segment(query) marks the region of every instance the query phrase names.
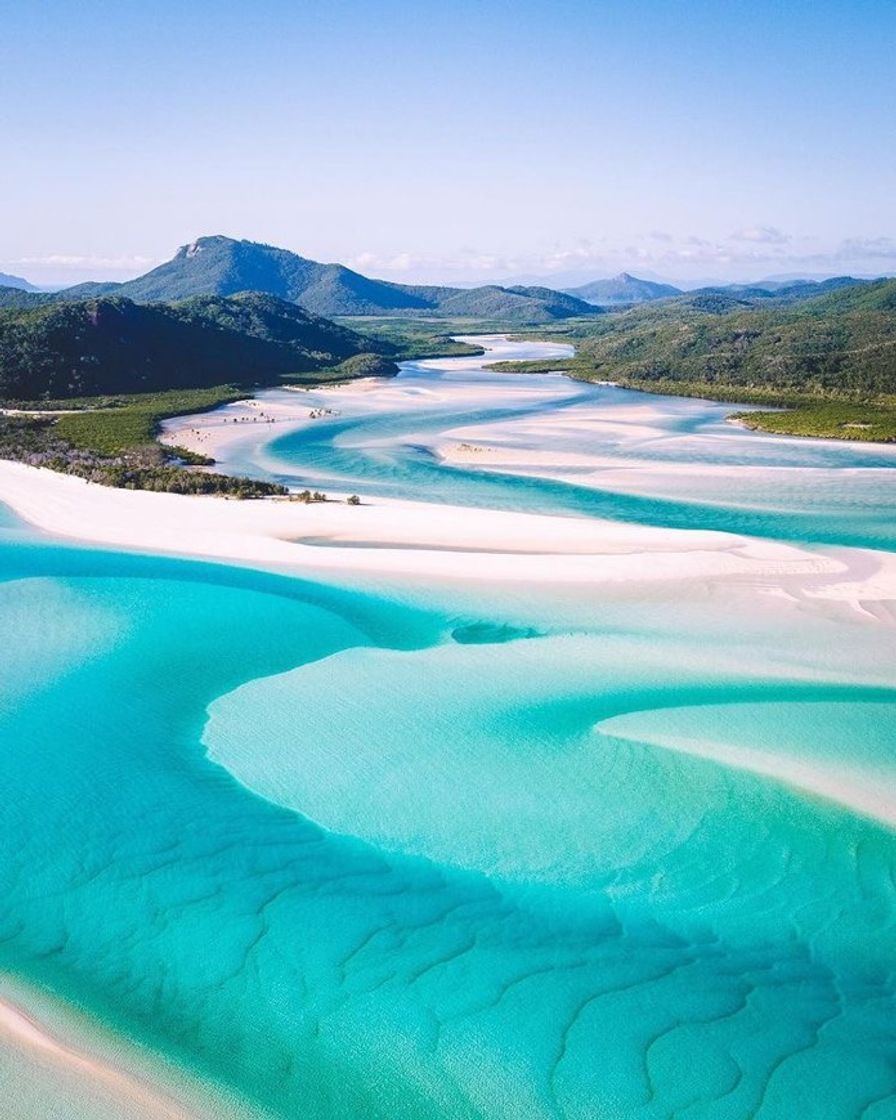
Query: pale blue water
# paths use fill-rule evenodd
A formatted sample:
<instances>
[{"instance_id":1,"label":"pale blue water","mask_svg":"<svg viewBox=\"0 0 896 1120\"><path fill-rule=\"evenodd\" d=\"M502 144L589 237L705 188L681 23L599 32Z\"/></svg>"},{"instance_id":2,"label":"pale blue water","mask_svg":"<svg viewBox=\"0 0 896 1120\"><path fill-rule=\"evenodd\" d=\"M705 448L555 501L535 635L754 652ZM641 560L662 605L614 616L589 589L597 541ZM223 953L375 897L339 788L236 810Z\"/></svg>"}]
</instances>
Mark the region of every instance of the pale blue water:
<instances>
[{"instance_id":1,"label":"pale blue water","mask_svg":"<svg viewBox=\"0 0 896 1120\"><path fill-rule=\"evenodd\" d=\"M720 530L808 543L814 542L893 550L896 546L896 446L782 438L737 428L725 422L726 415L743 406L641 394L615 387L577 383L559 375L530 376L489 373L469 362L432 369L433 363L406 363L392 385L403 394L397 406L385 412L371 411L363 397L328 392L308 395L309 407L324 404L336 412L277 437L244 443L220 455L219 468L230 473L247 473L290 485L342 491L353 488L369 496L406 497L459 505L608 518L668 527ZM646 460L657 468L696 465L727 470L714 490L697 488L692 478L676 493L653 492L638 479L639 493L604 485L590 468L568 468L563 479L443 463L431 450L431 440L447 431L477 429L530 421L546 414L573 422L596 406L602 413L604 428L565 429L560 436L539 432L534 446L606 457L615 467L626 468ZM525 429L520 437L511 424L502 435L501 446L532 446ZM468 389L494 390L494 401L472 406L461 395ZM649 411L650 432L643 432L643 422L626 415L634 407ZM295 394L271 392L261 399L295 404ZM520 344L520 355L537 355L537 344Z\"/></svg>"},{"instance_id":2,"label":"pale blue water","mask_svg":"<svg viewBox=\"0 0 896 1120\"><path fill-rule=\"evenodd\" d=\"M722 603L707 590L605 595L585 601L500 591L352 590L232 567L60 546L34 537L11 523L0 531L0 843L0 966L44 986L282 1118L642 1118L646 1120L889 1120L896 1115L896 838L889 828L812 794L652 742L659 711L676 709L669 730L853 767L887 789L893 786L893 629L834 610L793 608L735 587ZM843 473L842 519L871 534L873 517L851 508L852 474ZM395 485L424 476L391 449ZM843 454L797 442L774 453L792 457ZM856 450L852 467L879 471L887 454ZM459 487L505 487L472 471ZM326 435L314 466L331 469ZM508 506L528 489L504 489Z\"/></svg>"}]
</instances>

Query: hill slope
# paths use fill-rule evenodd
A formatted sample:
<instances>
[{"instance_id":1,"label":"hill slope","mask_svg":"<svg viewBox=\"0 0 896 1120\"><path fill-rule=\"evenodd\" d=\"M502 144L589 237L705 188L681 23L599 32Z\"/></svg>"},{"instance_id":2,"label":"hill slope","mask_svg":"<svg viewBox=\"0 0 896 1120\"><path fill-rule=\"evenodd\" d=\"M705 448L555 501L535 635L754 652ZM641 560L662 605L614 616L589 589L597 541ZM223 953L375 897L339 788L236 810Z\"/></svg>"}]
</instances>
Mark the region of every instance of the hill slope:
<instances>
[{"instance_id":1,"label":"hill slope","mask_svg":"<svg viewBox=\"0 0 896 1120\"><path fill-rule=\"evenodd\" d=\"M792 391L811 395L896 393L896 279L846 286L784 306L755 305L724 296L695 294L602 317L579 331L576 361L579 373L632 383L740 387L756 392Z\"/></svg>"},{"instance_id":2,"label":"hill slope","mask_svg":"<svg viewBox=\"0 0 896 1120\"><path fill-rule=\"evenodd\" d=\"M174 258L143 276L110 289L108 285L80 285L60 298L106 295L110 292L138 302L171 301L198 295L226 296L245 291L263 292L297 304L314 313L329 316L390 315L424 315L507 319L517 322L534 322L595 313L591 306L575 297L541 288L501 288L493 285L469 290L449 287L403 285L369 278L338 264L323 264L276 247L219 236L205 237L179 249Z\"/></svg>"},{"instance_id":3,"label":"hill slope","mask_svg":"<svg viewBox=\"0 0 896 1120\"><path fill-rule=\"evenodd\" d=\"M525 323L535 323L578 316L590 316L597 313L597 309L571 296L542 287L519 287L505 288L494 284L470 289L444 287L406 286L402 288L416 298L425 300L427 314L455 318L477 318Z\"/></svg>"},{"instance_id":4,"label":"hill slope","mask_svg":"<svg viewBox=\"0 0 896 1120\"><path fill-rule=\"evenodd\" d=\"M362 353L390 348L271 296L249 293L230 298L202 297L171 305L140 305L121 297L52 304L0 314L0 398L30 400L201 387L233 382L244 384L258 383L289 373L319 369Z\"/></svg>"},{"instance_id":5,"label":"hill slope","mask_svg":"<svg viewBox=\"0 0 896 1120\"><path fill-rule=\"evenodd\" d=\"M0 309L10 308L21 309L38 306L44 303L52 302L54 298L52 294L26 290L18 287L0 285Z\"/></svg>"}]
</instances>

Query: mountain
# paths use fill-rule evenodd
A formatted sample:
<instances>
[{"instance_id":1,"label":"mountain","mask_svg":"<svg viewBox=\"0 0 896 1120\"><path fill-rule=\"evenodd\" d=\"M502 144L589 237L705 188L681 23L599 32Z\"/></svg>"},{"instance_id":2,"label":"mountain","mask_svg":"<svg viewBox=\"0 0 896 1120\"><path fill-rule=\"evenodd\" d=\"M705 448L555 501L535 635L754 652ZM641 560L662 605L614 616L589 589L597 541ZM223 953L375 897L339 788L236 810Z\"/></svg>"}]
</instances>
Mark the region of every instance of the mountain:
<instances>
[{"instance_id":1,"label":"mountain","mask_svg":"<svg viewBox=\"0 0 896 1120\"><path fill-rule=\"evenodd\" d=\"M610 279L597 280L581 286L565 290L567 294L597 306L607 307L638 304L682 294L681 290L671 285L637 278L625 271Z\"/></svg>"},{"instance_id":2,"label":"mountain","mask_svg":"<svg viewBox=\"0 0 896 1120\"><path fill-rule=\"evenodd\" d=\"M286 250L247 241L238 241L222 236L203 237L180 248L172 259L139 278L126 282L116 289L116 293L136 301L171 301L198 295L229 295L246 291L259 291L293 302L301 301L303 307L315 313L331 315L374 314L406 308L423 308L426 304L405 293L401 288L367 278L339 264L320 264Z\"/></svg>"},{"instance_id":3,"label":"mountain","mask_svg":"<svg viewBox=\"0 0 896 1120\"><path fill-rule=\"evenodd\" d=\"M316 370L366 352L389 353L393 348L306 312L294 304L268 295L250 292L228 298L204 296L173 304L138 304L121 296L45 304L31 309L0 312L0 398L29 400L202 387L234 382L242 384L260 383L290 373Z\"/></svg>"},{"instance_id":4,"label":"mountain","mask_svg":"<svg viewBox=\"0 0 896 1120\"><path fill-rule=\"evenodd\" d=\"M30 292L37 292L39 289L23 278L14 275L6 274L0 271L0 287L8 287Z\"/></svg>"},{"instance_id":5,"label":"mountain","mask_svg":"<svg viewBox=\"0 0 896 1120\"><path fill-rule=\"evenodd\" d=\"M325 316L424 315L470 317L535 322L595 313L592 306L574 297L542 288L507 288L489 286L471 289L406 285L368 278L340 264L322 264L272 246L220 236L203 237L179 249L173 259L134 280L115 286L84 285L60 294L62 298L104 295L111 292L137 302L171 301L198 295L226 296L245 291L259 291L299 304L307 310Z\"/></svg>"}]
</instances>

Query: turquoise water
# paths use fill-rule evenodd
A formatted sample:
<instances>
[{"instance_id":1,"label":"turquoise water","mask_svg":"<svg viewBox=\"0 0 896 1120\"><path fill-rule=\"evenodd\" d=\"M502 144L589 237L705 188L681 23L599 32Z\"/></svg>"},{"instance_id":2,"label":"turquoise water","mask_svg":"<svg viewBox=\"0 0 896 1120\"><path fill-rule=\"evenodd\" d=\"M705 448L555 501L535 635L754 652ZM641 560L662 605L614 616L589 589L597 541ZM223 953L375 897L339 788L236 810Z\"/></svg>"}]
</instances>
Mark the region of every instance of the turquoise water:
<instances>
[{"instance_id":1,"label":"turquoise water","mask_svg":"<svg viewBox=\"0 0 896 1120\"><path fill-rule=\"evenodd\" d=\"M896 546L896 449L882 445L772 437L733 426L724 420L736 406L678 398L652 396L614 387L573 382L560 375L531 376L490 373L471 362L405 363L398 378L383 387L387 409L371 409L367 395L346 391L307 394L308 405L330 407L334 412L272 439L263 435L219 454L219 467L228 472L260 476L289 485L358 491L366 496L407 497L459 505L597 517L668 527L719 530L807 543L814 542L893 550ZM601 459L601 468L567 468L562 479L537 473L537 467L524 473L442 462L431 446L440 436L461 429L464 441L477 442L477 430L498 431L500 447L576 452ZM676 487L662 470L696 466L707 469L708 475L689 475ZM548 414L561 430L533 431L531 424ZM296 403L296 394L271 392L261 398L274 403ZM539 354L536 343L513 348L523 356ZM641 466L647 462L656 470L646 481ZM506 345L482 361L504 357ZM599 409L601 424L586 422ZM479 396L470 400L464 394L472 388ZM564 354L564 347L543 347ZM626 470L634 481L625 486Z\"/></svg>"},{"instance_id":2,"label":"turquoise water","mask_svg":"<svg viewBox=\"0 0 896 1120\"><path fill-rule=\"evenodd\" d=\"M813 766L842 766L886 794L896 779L893 629L850 611L760 596L750 585L580 593L398 587L357 590L221 565L60 546L32 535L0 521L0 772L4 796L0 805L0 965L232 1090L265 1116L324 1119L532 1118L682 1120L888 1120L896 1116L896 837L889 826L806 790L683 749L690 741L762 751ZM852 474L843 474L842 509L869 533L867 517L848 509Z\"/></svg>"}]
</instances>

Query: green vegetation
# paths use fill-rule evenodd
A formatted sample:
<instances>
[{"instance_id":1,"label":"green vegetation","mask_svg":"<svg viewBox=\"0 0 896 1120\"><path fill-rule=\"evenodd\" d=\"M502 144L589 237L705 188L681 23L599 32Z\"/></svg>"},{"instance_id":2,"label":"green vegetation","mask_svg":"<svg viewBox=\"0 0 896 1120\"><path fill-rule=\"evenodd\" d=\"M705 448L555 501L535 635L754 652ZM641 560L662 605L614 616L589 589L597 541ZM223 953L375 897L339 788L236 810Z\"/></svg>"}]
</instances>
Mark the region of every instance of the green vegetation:
<instances>
[{"instance_id":1,"label":"green vegetation","mask_svg":"<svg viewBox=\"0 0 896 1120\"><path fill-rule=\"evenodd\" d=\"M718 292L706 292L650 303L590 320L577 320L540 332L540 337L575 344L575 358L521 363L496 363L493 368L518 372L562 370L581 380L614 382L622 386L646 391L788 408L788 413L751 413L750 426L772 431L850 439L892 439L896 391L896 279L860 284L832 283L820 296L807 284L800 288L813 294L797 298L789 291L779 300L768 294L752 302Z\"/></svg>"},{"instance_id":2,"label":"green vegetation","mask_svg":"<svg viewBox=\"0 0 896 1120\"><path fill-rule=\"evenodd\" d=\"M388 377L395 376L399 371L398 365L392 360L381 355L371 353L355 354L327 372L345 379L352 379L372 377Z\"/></svg>"},{"instance_id":3,"label":"green vegetation","mask_svg":"<svg viewBox=\"0 0 896 1120\"><path fill-rule=\"evenodd\" d=\"M645 305L619 313L608 313L589 322L576 322L565 332L554 329L551 339L566 337L577 345L573 371L576 375L647 387L653 382L710 385L737 389L789 391L821 397L851 393L872 394L896 392L896 281L882 281L871 284L847 287L817 297L781 306L758 305L722 296L688 296Z\"/></svg>"},{"instance_id":4,"label":"green vegetation","mask_svg":"<svg viewBox=\"0 0 896 1120\"><path fill-rule=\"evenodd\" d=\"M452 319L485 320L501 324L538 323L599 314L599 309L572 295L555 291L549 288L516 286L507 288L496 285L488 285L470 289L433 286L429 287L402 285L403 290L424 301L422 307L418 308L418 314Z\"/></svg>"},{"instance_id":5,"label":"green vegetation","mask_svg":"<svg viewBox=\"0 0 896 1120\"><path fill-rule=\"evenodd\" d=\"M53 301L53 296L49 293L43 293L25 290L15 286L0 286L0 309L26 309L38 306Z\"/></svg>"},{"instance_id":6,"label":"green vegetation","mask_svg":"<svg viewBox=\"0 0 896 1120\"><path fill-rule=\"evenodd\" d=\"M896 442L896 397L889 400L859 404L831 403L810 404L779 412L734 412L730 418L740 421L749 428L781 434L867 441Z\"/></svg>"},{"instance_id":7,"label":"green vegetation","mask_svg":"<svg viewBox=\"0 0 896 1120\"><path fill-rule=\"evenodd\" d=\"M116 296L0 312L0 394L6 407L40 411L44 415L3 418L2 455L112 485L185 492L213 492L245 498L285 492L284 487L187 470L183 467L213 465L211 460L182 449L163 448L156 441L160 423L166 417L199 412L245 396L259 386L288 382L310 384L397 372L390 342L368 338L267 294L247 293L228 298L202 295L176 304L140 305Z\"/></svg>"},{"instance_id":8,"label":"green vegetation","mask_svg":"<svg viewBox=\"0 0 896 1120\"><path fill-rule=\"evenodd\" d=\"M155 439L162 418L208 410L246 395L226 386L199 390L187 390L124 396L112 401L107 398L78 401L79 410L61 415L0 415L0 457L67 473L109 486L183 493L219 494L239 498L254 498L288 493L285 486L202 471L185 470L185 466L210 466L215 461L183 449L163 447Z\"/></svg>"},{"instance_id":9,"label":"green vegetation","mask_svg":"<svg viewBox=\"0 0 896 1120\"><path fill-rule=\"evenodd\" d=\"M87 446L79 446L69 441L59 430L60 420L50 417L33 417L0 415L0 457L71 474L86 480L120 488L156 490L185 494L192 493L217 494L239 498L255 498L287 493L286 487L244 478L235 478L205 471L190 471L177 464L158 444L138 445L116 455L105 454Z\"/></svg>"},{"instance_id":10,"label":"green vegetation","mask_svg":"<svg viewBox=\"0 0 896 1120\"><path fill-rule=\"evenodd\" d=\"M116 456L153 447L162 419L210 410L220 405L244 398L246 394L231 386L218 386L205 389L184 390L120 396L110 408L108 400L96 399L93 411L86 408L57 417L55 427L57 435L74 447L107 456Z\"/></svg>"},{"instance_id":11,"label":"green vegetation","mask_svg":"<svg viewBox=\"0 0 896 1120\"><path fill-rule=\"evenodd\" d=\"M248 385L270 384L285 374L312 372L372 351L388 357L392 347L303 311L295 305L267 295L248 293L229 298L201 297L174 304L139 305L117 296L0 312L0 397L31 400L213 386L227 381Z\"/></svg>"},{"instance_id":12,"label":"green vegetation","mask_svg":"<svg viewBox=\"0 0 896 1120\"><path fill-rule=\"evenodd\" d=\"M356 329L386 345L392 347L396 360L422 360L432 358L483 355L483 347L456 340L452 333L464 333L477 329L478 325L465 321L426 320L421 318L389 317L363 317L349 320Z\"/></svg>"},{"instance_id":13,"label":"green vegetation","mask_svg":"<svg viewBox=\"0 0 896 1120\"><path fill-rule=\"evenodd\" d=\"M489 363L485 368L496 372L528 374L533 373L567 372L575 376L578 367L575 359L557 358L559 359L508 360ZM580 377L580 379L587 380L592 379Z\"/></svg>"}]
</instances>

